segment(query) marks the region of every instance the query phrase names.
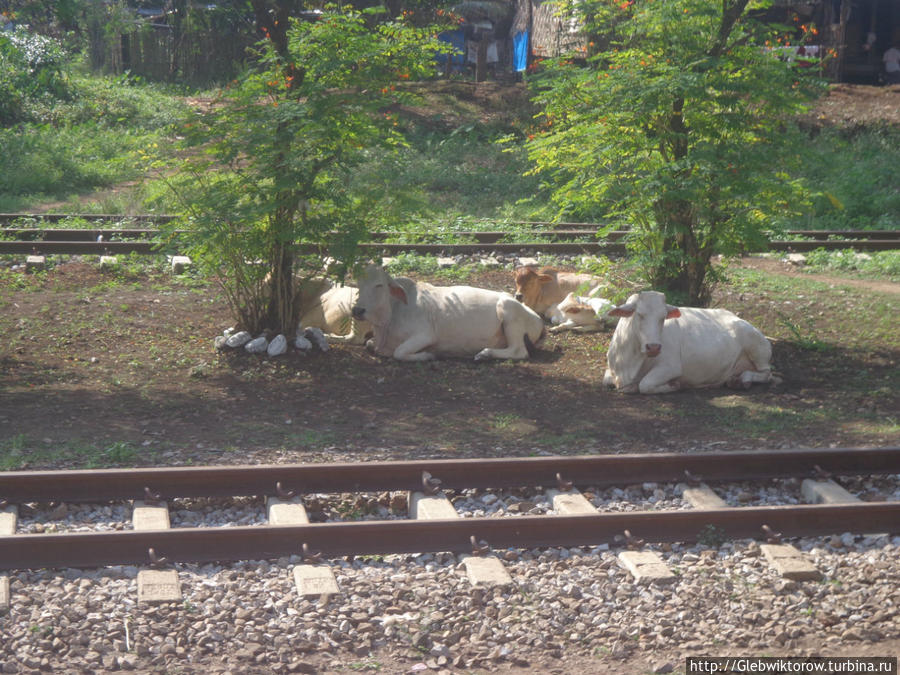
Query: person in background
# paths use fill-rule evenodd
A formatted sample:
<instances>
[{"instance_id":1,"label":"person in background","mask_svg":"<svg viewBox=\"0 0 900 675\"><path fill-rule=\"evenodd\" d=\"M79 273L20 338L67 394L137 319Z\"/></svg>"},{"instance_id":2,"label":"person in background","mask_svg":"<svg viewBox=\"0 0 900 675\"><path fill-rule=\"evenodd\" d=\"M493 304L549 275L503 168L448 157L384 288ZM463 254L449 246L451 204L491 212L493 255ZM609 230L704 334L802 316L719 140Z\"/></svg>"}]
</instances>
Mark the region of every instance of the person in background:
<instances>
[{"instance_id":1,"label":"person in background","mask_svg":"<svg viewBox=\"0 0 900 675\"><path fill-rule=\"evenodd\" d=\"M884 64L885 84L900 84L900 42L894 42L892 46L884 52L882 59Z\"/></svg>"}]
</instances>

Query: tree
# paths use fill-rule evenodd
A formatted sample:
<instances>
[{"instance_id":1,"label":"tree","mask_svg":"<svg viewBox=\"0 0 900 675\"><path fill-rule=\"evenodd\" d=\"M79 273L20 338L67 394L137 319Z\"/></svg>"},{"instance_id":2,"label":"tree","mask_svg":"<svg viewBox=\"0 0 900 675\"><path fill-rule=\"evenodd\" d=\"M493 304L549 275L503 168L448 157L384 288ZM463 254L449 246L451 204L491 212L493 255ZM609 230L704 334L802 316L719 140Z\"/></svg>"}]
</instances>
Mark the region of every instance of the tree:
<instances>
[{"instance_id":1,"label":"tree","mask_svg":"<svg viewBox=\"0 0 900 675\"><path fill-rule=\"evenodd\" d=\"M266 38L259 43L259 68L234 87L224 92L208 114L184 129L196 153L173 184L186 206L193 232L190 251L207 270L218 275L239 325L253 333L266 329L289 334L296 326L298 308L294 306L294 275L320 273L325 254L345 263L353 259L357 242L364 236L375 212L389 204L390 195L378 186L363 189L351 180L353 169L368 159L373 148L394 148L402 144L390 106L411 96L398 83L431 74L435 52L442 49L430 28L412 28L396 21L373 23L374 10L359 11L327 7L315 21L297 21L275 12L264 13L260 26Z\"/></svg>"},{"instance_id":2,"label":"tree","mask_svg":"<svg viewBox=\"0 0 900 675\"><path fill-rule=\"evenodd\" d=\"M790 122L821 85L767 46L781 46L777 32L751 19L750 9L760 9L761 3L744 0L594 0L573 4L591 38L582 64L563 59L551 64L535 81L536 101L543 106L542 125L529 142L529 154L552 191L554 204L561 216L588 213L611 218L611 227L626 224L631 227L630 244L650 284L697 305L708 301L712 256L762 244L773 213L797 209L804 199L802 186L788 175L801 138Z\"/></svg>"}]
</instances>

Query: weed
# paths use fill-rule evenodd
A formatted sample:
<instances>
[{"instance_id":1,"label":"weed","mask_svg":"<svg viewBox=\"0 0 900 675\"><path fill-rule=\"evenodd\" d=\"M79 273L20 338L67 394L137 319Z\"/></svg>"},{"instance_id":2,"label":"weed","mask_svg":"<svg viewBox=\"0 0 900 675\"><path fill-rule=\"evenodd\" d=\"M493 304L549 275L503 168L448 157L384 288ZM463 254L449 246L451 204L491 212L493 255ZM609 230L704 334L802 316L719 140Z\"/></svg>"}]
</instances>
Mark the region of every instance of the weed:
<instances>
[{"instance_id":1,"label":"weed","mask_svg":"<svg viewBox=\"0 0 900 675\"><path fill-rule=\"evenodd\" d=\"M793 337L796 344L804 350L823 352L834 348L829 344L809 335L803 331L788 317L784 313L780 311L776 313L779 319L779 323L788 329Z\"/></svg>"},{"instance_id":2,"label":"weed","mask_svg":"<svg viewBox=\"0 0 900 675\"><path fill-rule=\"evenodd\" d=\"M25 459L24 455L29 443L26 434L19 434L7 439L0 440L0 470L13 470L21 468Z\"/></svg>"},{"instance_id":3,"label":"weed","mask_svg":"<svg viewBox=\"0 0 900 675\"><path fill-rule=\"evenodd\" d=\"M698 543L707 548L717 548L728 539L724 530L713 525L709 524L703 527L697 537Z\"/></svg>"}]
</instances>

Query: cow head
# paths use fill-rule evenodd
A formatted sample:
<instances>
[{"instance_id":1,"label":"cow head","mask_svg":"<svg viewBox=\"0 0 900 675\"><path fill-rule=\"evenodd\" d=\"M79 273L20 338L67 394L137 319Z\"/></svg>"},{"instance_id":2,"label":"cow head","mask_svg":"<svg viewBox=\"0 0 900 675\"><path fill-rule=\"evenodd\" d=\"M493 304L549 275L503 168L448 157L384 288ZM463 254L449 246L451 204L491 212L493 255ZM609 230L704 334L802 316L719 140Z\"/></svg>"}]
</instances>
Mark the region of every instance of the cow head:
<instances>
[{"instance_id":1,"label":"cow head","mask_svg":"<svg viewBox=\"0 0 900 675\"><path fill-rule=\"evenodd\" d=\"M384 326L390 322L392 312L391 307L392 298L405 304L407 299L405 290L393 280L381 266L369 265L358 280L359 291L357 301L352 310L353 317L359 320L365 320L377 326Z\"/></svg>"},{"instance_id":2,"label":"cow head","mask_svg":"<svg viewBox=\"0 0 900 675\"><path fill-rule=\"evenodd\" d=\"M621 326L628 336L629 340L636 340L641 353L651 358L659 356L662 346L662 331L665 320L680 317L681 313L676 307L666 304L664 293L652 291L645 291L629 297L627 302L610 310L609 315L620 317L628 320L627 326Z\"/></svg>"},{"instance_id":3,"label":"cow head","mask_svg":"<svg viewBox=\"0 0 900 675\"><path fill-rule=\"evenodd\" d=\"M515 299L532 308L539 306L543 286L555 279L555 270L548 268L537 269L534 265L516 267L515 274L516 290Z\"/></svg>"}]
</instances>

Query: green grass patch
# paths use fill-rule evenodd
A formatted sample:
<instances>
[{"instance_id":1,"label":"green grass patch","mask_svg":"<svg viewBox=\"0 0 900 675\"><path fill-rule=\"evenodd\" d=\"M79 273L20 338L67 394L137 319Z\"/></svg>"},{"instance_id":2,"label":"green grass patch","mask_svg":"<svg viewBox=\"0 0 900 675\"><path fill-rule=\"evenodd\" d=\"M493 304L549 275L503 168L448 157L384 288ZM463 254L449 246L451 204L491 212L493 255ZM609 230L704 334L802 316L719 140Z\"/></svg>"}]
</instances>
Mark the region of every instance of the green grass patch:
<instances>
[{"instance_id":1,"label":"green grass patch","mask_svg":"<svg viewBox=\"0 0 900 675\"><path fill-rule=\"evenodd\" d=\"M780 223L787 229L846 229L891 230L900 229L900 193L897 189L897 168L900 164L900 130L885 126L859 130L825 129L810 139L802 165L802 178L818 193L812 210L802 218Z\"/></svg>"},{"instance_id":2,"label":"green grass patch","mask_svg":"<svg viewBox=\"0 0 900 675\"><path fill-rule=\"evenodd\" d=\"M25 434L19 434L10 438L0 440L0 470L5 471L22 470L33 464L42 465L60 463L65 463L67 467L75 469L84 468L102 468L114 466L134 466L145 451L128 442L120 441L104 444L91 443L78 440L50 441L41 441L31 438Z\"/></svg>"},{"instance_id":3,"label":"green grass patch","mask_svg":"<svg viewBox=\"0 0 900 675\"><path fill-rule=\"evenodd\" d=\"M894 281L900 281L900 251L895 250L870 252L859 252L852 250L843 250L833 251L822 249L817 249L806 254L806 261L805 270L813 272L839 272L869 278L882 278Z\"/></svg>"}]
</instances>

